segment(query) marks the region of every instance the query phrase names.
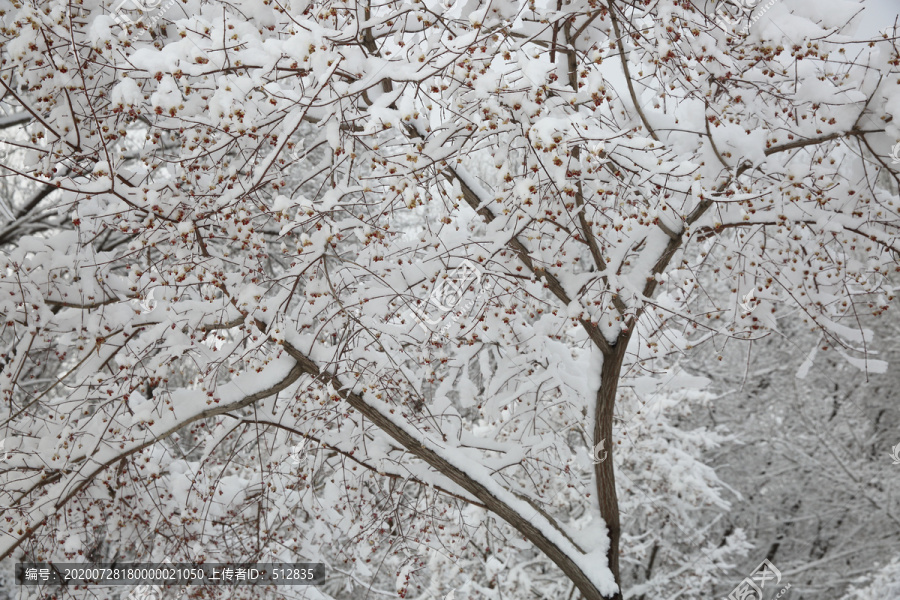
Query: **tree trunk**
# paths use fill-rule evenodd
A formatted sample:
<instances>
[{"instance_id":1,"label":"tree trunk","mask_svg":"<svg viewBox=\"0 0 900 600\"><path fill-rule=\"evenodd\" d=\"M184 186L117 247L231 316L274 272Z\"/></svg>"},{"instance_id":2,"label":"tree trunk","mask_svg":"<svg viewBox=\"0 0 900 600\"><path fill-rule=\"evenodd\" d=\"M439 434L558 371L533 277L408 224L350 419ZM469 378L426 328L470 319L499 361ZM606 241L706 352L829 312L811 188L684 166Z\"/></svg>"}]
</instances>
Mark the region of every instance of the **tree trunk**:
<instances>
[{"instance_id":1,"label":"tree trunk","mask_svg":"<svg viewBox=\"0 0 900 600\"><path fill-rule=\"evenodd\" d=\"M598 500L600 512L608 528L610 545L607 557L610 569L620 590L611 600L623 600L619 564L620 521L613 460L613 419L617 389L622 364L629 336L623 335L610 353L604 356L601 372L601 384L596 396L594 440L595 473ZM602 443L602 451L597 445Z\"/></svg>"}]
</instances>

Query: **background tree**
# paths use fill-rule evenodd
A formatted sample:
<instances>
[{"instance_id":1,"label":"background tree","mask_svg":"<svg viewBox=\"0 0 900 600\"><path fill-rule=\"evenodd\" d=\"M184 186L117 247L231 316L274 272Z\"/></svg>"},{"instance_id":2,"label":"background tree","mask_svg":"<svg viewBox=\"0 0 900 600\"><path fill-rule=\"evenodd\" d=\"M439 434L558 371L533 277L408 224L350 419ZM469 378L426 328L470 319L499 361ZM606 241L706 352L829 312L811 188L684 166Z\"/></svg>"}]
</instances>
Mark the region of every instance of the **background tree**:
<instances>
[{"instance_id":1,"label":"background tree","mask_svg":"<svg viewBox=\"0 0 900 600\"><path fill-rule=\"evenodd\" d=\"M765 557L777 564L792 585L790 598L840 597L848 584L872 570L872 565L888 563L898 534L896 466L892 464L891 448L898 443L898 408L892 398L896 369L877 375L849 363L819 332L794 320L752 344L709 346L693 355L694 371L711 379L717 400L689 417L689 423L728 428L739 443L727 444L700 455L702 461L714 467L721 480L741 494L720 522L723 532L735 526L746 533L755 550L722 580L717 596L723 596ZM896 314L861 320L864 325L877 324L879 335L867 328L869 359L896 364Z\"/></svg>"},{"instance_id":2,"label":"background tree","mask_svg":"<svg viewBox=\"0 0 900 600\"><path fill-rule=\"evenodd\" d=\"M527 598L532 586L553 597L621 598L621 520L614 465L639 469L633 489L653 484L654 446L616 460L615 420L629 404L625 387L657 385L677 355L708 339L750 340L801 318L859 363L871 339L860 331L860 315L879 315L894 297L884 272L897 268L898 198L879 181L898 179L888 151L896 139L898 51L893 37L857 41L842 32L859 6L851 2L812 7L786 0L770 10L792 33L760 26L747 35L717 27L711 7L680 2L439 3L435 2L180 2L155 8L54 1L4 5L0 78L11 152L3 167L29 193L9 199L0 281L3 431L11 457L4 464L0 556L161 558L324 558L341 574L323 592L335 596L356 582L384 592L382 565L393 570L391 594L435 594L460 584L449 573L479 563L477 591L511 589ZM692 529L701 509L727 509L720 482L692 456L724 435L702 427L696 440L680 440L688 484L662 492L681 496L671 518ZM683 545L711 573L748 549L742 533L700 531ZM645 568L647 596L677 572L655 579L653 545L634 555ZM288 458L302 438L309 463L297 473Z\"/></svg>"}]
</instances>

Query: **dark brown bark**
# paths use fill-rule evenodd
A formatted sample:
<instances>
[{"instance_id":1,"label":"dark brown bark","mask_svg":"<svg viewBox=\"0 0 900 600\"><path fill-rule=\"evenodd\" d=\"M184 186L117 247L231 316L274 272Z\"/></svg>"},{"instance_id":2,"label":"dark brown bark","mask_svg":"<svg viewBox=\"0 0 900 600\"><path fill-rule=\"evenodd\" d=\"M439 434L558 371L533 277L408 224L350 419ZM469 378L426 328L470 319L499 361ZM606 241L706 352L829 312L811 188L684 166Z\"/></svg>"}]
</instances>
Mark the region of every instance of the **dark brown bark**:
<instances>
[{"instance_id":1,"label":"dark brown bark","mask_svg":"<svg viewBox=\"0 0 900 600\"><path fill-rule=\"evenodd\" d=\"M607 526L610 544L607 556L609 567L613 574L620 591L609 600L623 600L624 596L622 591L619 564L619 545L621 532L618 500L616 491L614 465L612 457L614 447L613 438L613 418L619 377L629 336L625 334L619 339L612 352L605 355L601 371L601 384L596 396L594 440L595 445L602 443L606 454L602 461L595 463L595 473L598 502L601 515Z\"/></svg>"}]
</instances>

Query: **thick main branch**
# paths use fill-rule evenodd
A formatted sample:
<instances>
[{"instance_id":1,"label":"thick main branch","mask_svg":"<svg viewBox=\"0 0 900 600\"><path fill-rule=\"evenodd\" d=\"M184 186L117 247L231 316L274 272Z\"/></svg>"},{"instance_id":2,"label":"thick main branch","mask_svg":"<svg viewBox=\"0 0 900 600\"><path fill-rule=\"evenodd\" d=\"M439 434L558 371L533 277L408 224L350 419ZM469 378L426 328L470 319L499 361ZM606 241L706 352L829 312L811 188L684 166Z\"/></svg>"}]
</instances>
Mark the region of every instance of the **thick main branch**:
<instances>
[{"instance_id":1,"label":"thick main branch","mask_svg":"<svg viewBox=\"0 0 900 600\"><path fill-rule=\"evenodd\" d=\"M325 383L331 384L338 394L371 422L417 457L475 497L491 511L518 531L557 565L577 587L585 600L601 600L611 597L612 590L601 591L593 578L588 575L585 562L578 559L585 555L563 532L559 526L541 511L528 518L527 514L530 504L518 498L491 478L487 470L479 465L463 460L454 460L452 453L441 454L438 450L439 446L428 438L419 436L407 423L389 415L394 409L384 403L384 413L376 404L376 400L366 399L350 390L334 375L321 371L313 361L286 342L284 347L306 373ZM592 571L598 570L592 565Z\"/></svg>"}]
</instances>

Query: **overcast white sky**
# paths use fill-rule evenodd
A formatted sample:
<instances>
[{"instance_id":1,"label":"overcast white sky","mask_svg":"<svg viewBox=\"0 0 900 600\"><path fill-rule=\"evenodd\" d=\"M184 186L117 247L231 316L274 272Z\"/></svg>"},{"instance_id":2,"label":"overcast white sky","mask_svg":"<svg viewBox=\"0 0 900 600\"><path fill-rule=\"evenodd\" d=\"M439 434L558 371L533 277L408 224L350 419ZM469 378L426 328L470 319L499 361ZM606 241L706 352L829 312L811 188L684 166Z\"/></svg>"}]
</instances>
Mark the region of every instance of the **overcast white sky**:
<instances>
[{"instance_id":1,"label":"overcast white sky","mask_svg":"<svg viewBox=\"0 0 900 600\"><path fill-rule=\"evenodd\" d=\"M874 35L880 30L888 26L893 24L894 20L900 12L900 2L897 0L863 0L862 5L864 9L862 15L860 15L861 20L859 32L866 35Z\"/></svg>"}]
</instances>

